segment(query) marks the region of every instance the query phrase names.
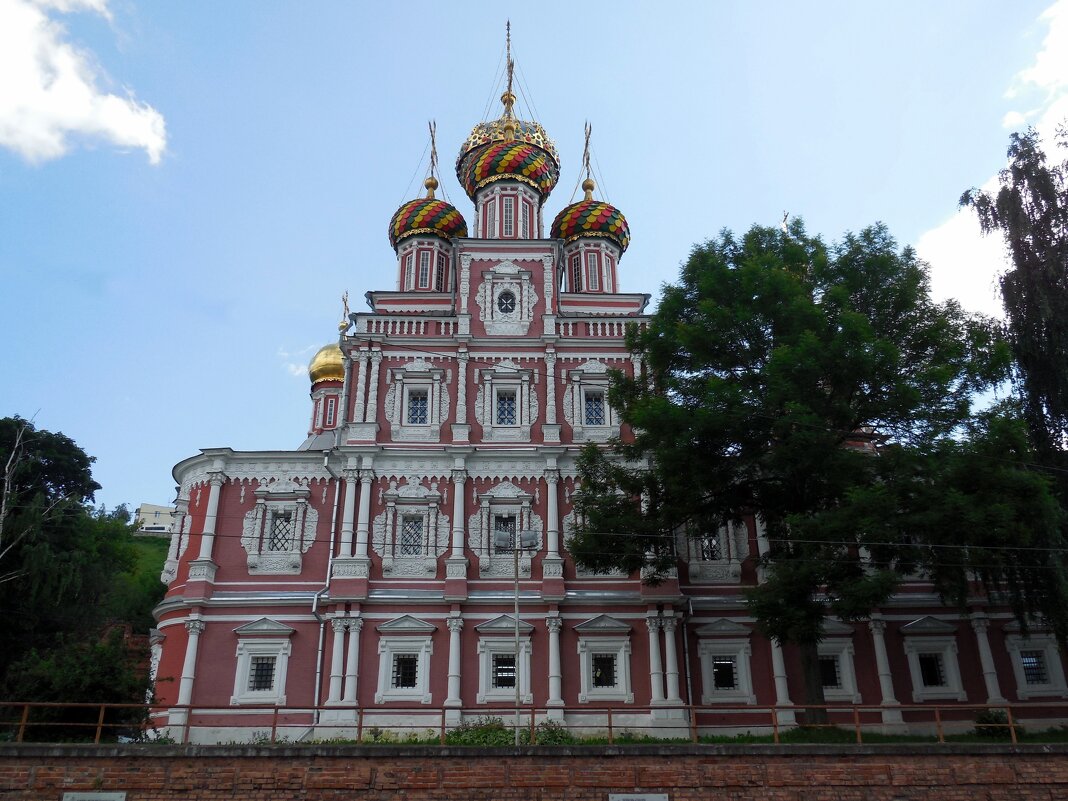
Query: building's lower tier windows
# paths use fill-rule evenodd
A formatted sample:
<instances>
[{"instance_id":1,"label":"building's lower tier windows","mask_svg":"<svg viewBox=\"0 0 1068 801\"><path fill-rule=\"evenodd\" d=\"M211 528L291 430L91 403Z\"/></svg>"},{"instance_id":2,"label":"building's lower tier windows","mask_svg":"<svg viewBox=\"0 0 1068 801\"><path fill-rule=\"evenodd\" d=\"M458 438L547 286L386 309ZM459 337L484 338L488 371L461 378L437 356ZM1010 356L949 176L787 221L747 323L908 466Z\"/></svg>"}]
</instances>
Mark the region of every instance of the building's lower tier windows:
<instances>
[{"instance_id":1,"label":"building's lower tier windows","mask_svg":"<svg viewBox=\"0 0 1068 801\"><path fill-rule=\"evenodd\" d=\"M592 657L592 664L593 680L592 684L594 688L613 688L617 686L616 654L594 654Z\"/></svg>"},{"instance_id":2,"label":"building's lower tier windows","mask_svg":"<svg viewBox=\"0 0 1068 801\"><path fill-rule=\"evenodd\" d=\"M395 654L393 660L392 687L398 689L411 689L417 687L419 657L415 654Z\"/></svg>"},{"instance_id":3,"label":"building's lower tier windows","mask_svg":"<svg viewBox=\"0 0 1068 801\"><path fill-rule=\"evenodd\" d=\"M248 692L265 691L270 691L274 689L274 684L276 661L276 656L253 656L250 661L249 678L247 688Z\"/></svg>"},{"instance_id":4,"label":"building's lower tier windows","mask_svg":"<svg viewBox=\"0 0 1068 801\"><path fill-rule=\"evenodd\" d=\"M947 683L946 678L943 661L943 657L941 653L919 653L917 657L919 665L922 682L925 687L945 687Z\"/></svg>"},{"instance_id":5,"label":"building's lower tier windows","mask_svg":"<svg viewBox=\"0 0 1068 801\"><path fill-rule=\"evenodd\" d=\"M514 654L492 654L492 685L493 689L515 688L516 684L516 660Z\"/></svg>"}]
</instances>

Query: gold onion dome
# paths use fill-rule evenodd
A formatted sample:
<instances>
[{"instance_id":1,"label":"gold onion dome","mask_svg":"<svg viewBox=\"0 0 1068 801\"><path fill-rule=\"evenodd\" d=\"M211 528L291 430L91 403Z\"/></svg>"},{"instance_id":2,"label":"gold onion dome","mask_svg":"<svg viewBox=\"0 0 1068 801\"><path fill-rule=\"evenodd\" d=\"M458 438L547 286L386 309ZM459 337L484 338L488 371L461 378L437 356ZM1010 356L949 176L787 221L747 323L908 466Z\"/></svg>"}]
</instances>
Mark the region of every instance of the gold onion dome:
<instances>
[{"instance_id":1,"label":"gold onion dome","mask_svg":"<svg viewBox=\"0 0 1068 801\"><path fill-rule=\"evenodd\" d=\"M390 221L388 234L391 246L395 249L403 239L418 235L433 235L448 241L455 237L466 237L468 232L465 220L458 210L449 203L435 198L434 193L438 186L438 180L432 175L424 183L428 193L425 197L406 202L399 208Z\"/></svg>"},{"instance_id":2,"label":"gold onion dome","mask_svg":"<svg viewBox=\"0 0 1068 801\"><path fill-rule=\"evenodd\" d=\"M328 381L343 381L345 373L343 354L338 344L332 343L321 348L313 357L309 365L309 377L313 386L319 382Z\"/></svg>"},{"instance_id":3,"label":"gold onion dome","mask_svg":"<svg viewBox=\"0 0 1068 801\"><path fill-rule=\"evenodd\" d=\"M556 147L539 123L516 119L510 111L515 96L507 92L502 98L506 108L505 114L498 120L478 123L462 146L456 162L456 176L472 201L477 191L492 182L505 179L518 181L533 187L544 201L555 186L559 178L560 164Z\"/></svg>"},{"instance_id":4,"label":"gold onion dome","mask_svg":"<svg viewBox=\"0 0 1068 801\"><path fill-rule=\"evenodd\" d=\"M600 237L614 241L624 253L630 243L630 229L625 217L619 210L610 204L592 199L595 185L592 179L588 178L583 181L582 187L585 193L584 199L566 207L558 213L550 228L550 237L564 239L567 243L583 237Z\"/></svg>"}]
</instances>

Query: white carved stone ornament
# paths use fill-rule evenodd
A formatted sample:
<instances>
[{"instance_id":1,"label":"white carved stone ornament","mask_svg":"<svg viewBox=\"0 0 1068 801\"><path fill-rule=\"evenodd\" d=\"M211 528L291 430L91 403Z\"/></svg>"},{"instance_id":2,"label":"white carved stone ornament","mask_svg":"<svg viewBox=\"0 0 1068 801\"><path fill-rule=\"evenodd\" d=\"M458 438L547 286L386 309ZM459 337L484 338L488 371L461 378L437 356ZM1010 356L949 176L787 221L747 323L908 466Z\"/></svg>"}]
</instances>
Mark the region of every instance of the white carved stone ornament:
<instances>
[{"instance_id":1,"label":"white carved stone ornament","mask_svg":"<svg viewBox=\"0 0 1068 801\"><path fill-rule=\"evenodd\" d=\"M436 480L432 479L429 487L425 486L419 476L412 475L405 478L400 486L394 478L382 496L387 508L373 519L371 547L382 559L383 575L389 577L428 577L436 574L438 558L446 552L450 544L451 519L440 511L441 497ZM406 519L413 523L418 521L421 542L418 552L406 553L403 547L403 536Z\"/></svg>"},{"instance_id":2,"label":"white carved stone ornament","mask_svg":"<svg viewBox=\"0 0 1068 801\"><path fill-rule=\"evenodd\" d=\"M251 575L297 575L302 570L302 554L307 552L314 541L318 520L318 512L309 502L310 491L304 482L288 478L281 478L261 486L255 491L257 503L244 515L241 543L247 554L247 565Z\"/></svg>"}]
</instances>

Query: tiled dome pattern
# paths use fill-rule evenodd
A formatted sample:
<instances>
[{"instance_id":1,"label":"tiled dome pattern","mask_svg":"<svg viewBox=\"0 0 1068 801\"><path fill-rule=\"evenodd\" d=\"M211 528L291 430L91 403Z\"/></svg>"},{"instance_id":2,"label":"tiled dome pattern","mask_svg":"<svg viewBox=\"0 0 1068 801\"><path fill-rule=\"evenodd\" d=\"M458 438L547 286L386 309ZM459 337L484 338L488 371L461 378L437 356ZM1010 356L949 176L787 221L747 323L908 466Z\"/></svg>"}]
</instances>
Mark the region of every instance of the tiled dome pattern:
<instances>
[{"instance_id":1,"label":"tiled dome pattern","mask_svg":"<svg viewBox=\"0 0 1068 801\"><path fill-rule=\"evenodd\" d=\"M473 200L476 191L491 182L504 179L513 179L530 185L545 199L559 180L559 166L548 152L538 147L522 141L502 141L487 144L467 154L457 168L457 175L467 194Z\"/></svg>"},{"instance_id":2,"label":"tiled dome pattern","mask_svg":"<svg viewBox=\"0 0 1068 801\"><path fill-rule=\"evenodd\" d=\"M563 209L555 218L550 229L550 236L570 241L583 236L604 237L611 239L617 243L622 251L626 250L630 241L630 231L629 226L623 214L613 206L607 203L591 199L578 202Z\"/></svg>"},{"instance_id":3,"label":"tiled dome pattern","mask_svg":"<svg viewBox=\"0 0 1068 801\"><path fill-rule=\"evenodd\" d=\"M399 242L407 237L419 234L430 234L449 240L455 237L466 237L468 233L466 223L460 212L447 202L433 198L419 198L403 204L392 217L389 226L389 238L391 246L396 248Z\"/></svg>"}]
</instances>

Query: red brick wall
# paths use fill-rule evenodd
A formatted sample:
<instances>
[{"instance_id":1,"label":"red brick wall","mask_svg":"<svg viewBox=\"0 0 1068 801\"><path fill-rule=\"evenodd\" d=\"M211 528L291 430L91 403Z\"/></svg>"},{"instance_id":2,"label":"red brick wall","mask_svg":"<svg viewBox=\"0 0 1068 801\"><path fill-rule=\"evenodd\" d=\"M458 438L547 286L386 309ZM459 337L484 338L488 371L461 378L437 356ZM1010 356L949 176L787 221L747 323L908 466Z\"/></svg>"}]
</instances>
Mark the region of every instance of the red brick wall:
<instances>
[{"instance_id":1,"label":"red brick wall","mask_svg":"<svg viewBox=\"0 0 1068 801\"><path fill-rule=\"evenodd\" d=\"M937 798L941 801L1053 800L1068 798L1068 746L886 746L849 749L816 746L561 748L514 754L511 749L440 749L377 747L85 747L0 746L0 800L9 801L61 800L63 792L127 792L127 801L355 801L403 798L409 801L606 801L609 792L666 792L672 801L704 801L709 798L754 801L908 801Z\"/></svg>"}]
</instances>

